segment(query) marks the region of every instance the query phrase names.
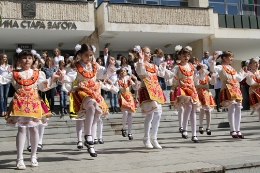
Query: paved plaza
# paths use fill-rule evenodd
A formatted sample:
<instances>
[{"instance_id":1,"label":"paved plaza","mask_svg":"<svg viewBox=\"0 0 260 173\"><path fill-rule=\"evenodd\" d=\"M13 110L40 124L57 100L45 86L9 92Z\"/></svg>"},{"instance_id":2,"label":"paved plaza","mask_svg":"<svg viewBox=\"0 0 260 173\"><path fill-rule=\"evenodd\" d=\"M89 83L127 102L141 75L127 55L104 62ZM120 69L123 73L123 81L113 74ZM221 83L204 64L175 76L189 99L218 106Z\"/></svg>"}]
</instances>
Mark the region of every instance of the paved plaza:
<instances>
[{"instance_id":1,"label":"paved plaza","mask_svg":"<svg viewBox=\"0 0 260 173\"><path fill-rule=\"evenodd\" d=\"M212 136L202 135L198 134L198 138L200 139L200 143L196 144L189 139L182 139L179 133L175 132L171 133L158 133L159 141L163 148L162 150L158 149L145 149L142 143L142 134L133 134L135 140L131 141L119 135L108 136L104 136L105 145L95 145L98 158L91 158L87 151L86 147L80 151L76 149L77 138L51 139L44 139L44 147L42 152L38 152L39 167L35 168L30 168L30 153L24 149L24 156L27 169L19 172L69 173L88 172L98 173L111 172L129 172L138 173L167 172L222 172L227 171L240 172L232 169L260 166L260 125L258 121L254 123L243 124L242 131L245 135L245 139L233 139L228 135L229 128L219 129L212 131ZM6 173L17 172L15 168L16 150L14 141L8 141L0 142L0 173ZM252 168L253 172L259 172L257 168Z\"/></svg>"}]
</instances>

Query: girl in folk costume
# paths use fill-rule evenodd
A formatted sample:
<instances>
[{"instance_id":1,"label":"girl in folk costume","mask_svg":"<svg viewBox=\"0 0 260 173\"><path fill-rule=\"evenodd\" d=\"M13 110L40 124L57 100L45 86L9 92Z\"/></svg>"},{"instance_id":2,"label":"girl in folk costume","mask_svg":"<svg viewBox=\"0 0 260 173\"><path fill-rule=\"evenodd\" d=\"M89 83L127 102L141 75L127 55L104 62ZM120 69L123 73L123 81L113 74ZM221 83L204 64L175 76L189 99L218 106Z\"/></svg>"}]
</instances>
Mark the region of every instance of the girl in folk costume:
<instances>
[{"instance_id":1,"label":"girl in folk costume","mask_svg":"<svg viewBox=\"0 0 260 173\"><path fill-rule=\"evenodd\" d=\"M175 106L175 107L177 110L178 114L179 128L179 132L182 133L183 129L183 117L184 107L180 105L179 104L176 108L175 104L176 106L175 102L174 97L171 97L173 95L171 94L170 93L170 99L171 105ZM175 61L176 61L173 66L173 69L170 70L173 70L174 68L174 67L180 63L180 57L182 56L178 55L178 54L182 48L182 46L178 45L175 48L175 56L176 54ZM172 94L175 89L177 86L178 88L178 84L177 80L173 80L173 78L171 79L166 80L167 82L167 86L172 86L172 90L171 92Z\"/></svg>"},{"instance_id":2,"label":"girl in folk costume","mask_svg":"<svg viewBox=\"0 0 260 173\"><path fill-rule=\"evenodd\" d=\"M212 75L210 78L208 75L209 73L207 69L209 67L208 66L204 64L198 63L197 66L197 75L196 75L194 80L196 88L201 105L199 117L199 130L200 134L204 134L203 125L204 114L206 114L206 118L207 126L206 131L207 135L211 135L210 125L211 117L211 111L214 110L215 104L214 98L209 90L209 83L212 85L214 85L215 81L215 76Z\"/></svg>"},{"instance_id":3,"label":"girl in folk costume","mask_svg":"<svg viewBox=\"0 0 260 173\"><path fill-rule=\"evenodd\" d=\"M88 44L83 44L81 45L77 45L76 48L77 52L76 55L80 57L79 61L75 63L76 69L75 71L72 70L63 76L63 80L58 82L64 83L68 83L72 89L70 94L72 94L74 103L74 109L77 115L76 119L84 120L85 141L84 143L92 157L98 157L94 149L94 144L92 134L96 132L96 124L98 119L102 116L106 116L108 113L108 107L104 100L100 94L100 89L110 90L116 89L116 88L106 83L103 83L96 80L109 77L109 75L115 71L115 66L114 68L115 61L112 57L110 60L110 65L107 70L103 67L99 66L96 62L93 61L93 47ZM74 86L72 86L72 82L75 82ZM81 141L78 142L82 145Z\"/></svg>"},{"instance_id":4,"label":"girl in folk costume","mask_svg":"<svg viewBox=\"0 0 260 173\"><path fill-rule=\"evenodd\" d=\"M259 122L260 120L260 71L258 70L259 68L259 58L253 58L249 60L249 66L251 70L248 73L246 79L247 84L250 85L249 92L249 101L251 108L255 109L253 110L257 112L258 112L259 118Z\"/></svg>"},{"instance_id":5,"label":"girl in folk costume","mask_svg":"<svg viewBox=\"0 0 260 173\"><path fill-rule=\"evenodd\" d=\"M37 151L41 151L43 147L43 141L42 143L44 132L44 130L47 125L47 121L45 121L49 119L44 117L50 117L52 114L49 109L48 107L43 100L44 99L41 99L41 103L44 113L43 112L44 118L39 120L42 123L39 123L38 128L39 139L37 149ZM38 68L41 64L40 61L41 61L40 57L41 58L39 54L37 54L35 50L31 50L31 52L34 56L34 58L31 69L34 70L38 70ZM30 131L28 126L27 128L27 146L28 144L27 149L30 153L31 152ZM40 91L39 94L40 96Z\"/></svg>"},{"instance_id":6,"label":"girl in folk costume","mask_svg":"<svg viewBox=\"0 0 260 173\"><path fill-rule=\"evenodd\" d=\"M3 76L0 76L0 83L3 84L12 83L16 91L12 102L9 107L9 111L6 117L7 125L18 127L18 131L16 140L17 152L17 169L26 169L23 159L23 151L24 145L26 138L26 127L29 127L30 135L31 139L31 166L33 167L38 166L36 155L37 147L39 138L38 131L38 124L46 122L43 108L42 103L39 97L38 93L38 89L42 91L46 91L46 90L56 86L56 80L60 77L59 72L54 73L51 78L46 80L45 74L37 70L32 70L31 67L33 60L33 54L28 51L23 51L17 48L18 59L21 69L15 70L7 75Z\"/></svg>"},{"instance_id":7,"label":"girl in folk costume","mask_svg":"<svg viewBox=\"0 0 260 173\"><path fill-rule=\"evenodd\" d=\"M242 105L241 103L242 99L242 95L239 86L239 82L245 78L246 77L246 73L242 70L238 74L236 71L231 65L232 61L234 57L233 53L229 51L215 51L212 58L210 61L210 70L219 74L220 79L222 83L220 94L220 103L224 108L228 108L228 117L230 128L230 135L234 138L244 138L244 136L240 131L241 111ZM217 65L216 67L216 59L220 56L222 60L222 65Z\"/></svg>"},{"instance_id":8,"label":"girl in folk costume","mask_svg":"<svg viewBox=\"0 0 260 173\"><path fill-rule=\"evenodd\" d=\"M163 62L164 67L161 65L158 67L154 64L149 63L151 56L150 49L147 47L140 48L140 46L136 46L134 50L138 52L139 58L138 62L136 64L136 71L138 75L141 80L141 87L139 90L139 101L142 112L146 117L144 123L145 132L143 142L146 148L152 148L154 147L159 149L163 148L159 144L157 140L157 134L159 126L161 116L162 112L162 104L166 103L166 99L158 81L157 76L164 76L166 66ZM151 123L152 122L152 133L151 140L149 136L150 131Z\"/></svg>"},{"instance_id":9,"label":"girl in folk costume","mask_svg":"<svg viewBox=\"0 0 260 173\"><path fill-rule=\"evenodd\" d=\"M134 75L128 76L127 74L128 72L126 68L122 67L118 72L119 76L118 82L119 92L119 103L121 110L123 114L122 121L123 124L122 129L122 136L125 137L126 137L126 130L125 125L126 127L126 123L128 120L128 136L129 140L133 140L132 131L132 117L136 110L136 105L133 97L131 91L132 87L136 92L140 87L140 83Z\"/></svg>"},{"instance_id":10,"label":"girl in folk costume","mask_svg":"<svg viewBox=\"0 0 260 173\"><path fill-rule=\"evenodd\" d=\"M167 70L166 75L165 77L174 81L172 82L176 82L178 86L176 87L175 88L173 92L171 92L171 97L172 103L176 108L180 107L180 106L184 108L183 115L183 124L182 137L186 139L188 138L187 130L188 122L189 118L190 120L192 132L192 136L191 140L195 143L198 143L199 141L196 135L196 108L201 105L198 96L194 83L193 76L194 78L194 70L195 70L193 65L188 63L190 57L191 49L190 47L185 47L187 48L183 48L177 53L180 57L181 62L177 65L176 65L171 72Z\"/></svg>"}]
</instances>

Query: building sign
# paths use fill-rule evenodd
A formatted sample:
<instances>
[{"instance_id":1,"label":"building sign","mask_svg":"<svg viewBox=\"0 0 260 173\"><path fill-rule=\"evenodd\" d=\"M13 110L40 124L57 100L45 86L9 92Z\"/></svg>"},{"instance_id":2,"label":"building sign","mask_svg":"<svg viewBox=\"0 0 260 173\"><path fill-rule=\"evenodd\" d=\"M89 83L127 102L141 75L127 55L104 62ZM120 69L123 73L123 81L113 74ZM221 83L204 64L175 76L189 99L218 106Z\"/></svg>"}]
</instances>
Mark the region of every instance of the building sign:
<instances>
[{"instance_id":1,"label":"building sign","mask_svg":"<svg viewBox=\"0 0 260 173\"><path fill-rule=\"evenodd\" d=\"M21 48L23 50L29 50L33 49L33 44L17 44L17 49L18 47Z\"/></svg>"},{"instance_id":2,"label":"building sign","mask_svg":"<svg viewBox=\"0 0 260 173\"><path fill-rule=\"evenodd\" d=\"M76 30L77 28L76 24L73 22L69 22L65 21L63 22L43 21L25 20L21 21L13 20L4 20L0 21L0 28L14 28L31 29L46 29L51 30L49 29L64 30Z\"/></svg>"},{"instance_id":3,"label":"building sign","mask_svg":"<svg viewBox=\"0 0 260 173\"><path fill-rule=\"evenodd\" d=\"M22 0L22 16L25 17L29 17L34 18L36 15L36 6L35 1L24 0L23 2Z\"/></svg>"}]
</instances>

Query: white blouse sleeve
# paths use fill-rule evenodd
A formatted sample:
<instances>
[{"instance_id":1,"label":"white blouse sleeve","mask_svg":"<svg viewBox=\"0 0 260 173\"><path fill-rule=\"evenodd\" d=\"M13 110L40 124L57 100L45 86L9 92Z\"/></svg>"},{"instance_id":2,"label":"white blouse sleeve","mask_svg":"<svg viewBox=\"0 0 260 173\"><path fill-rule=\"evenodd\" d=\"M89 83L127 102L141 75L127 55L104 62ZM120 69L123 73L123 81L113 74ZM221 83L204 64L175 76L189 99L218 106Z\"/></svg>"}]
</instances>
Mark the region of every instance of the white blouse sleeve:
<instances>
[{"instance_id":1,"label":"white blouse sleeve","mask_svg":"<svg viewBox=\"0 0 260 173\"><path fill-rule=\"evenodd\" d=\"M62 81L60 81L58 82L65 83L71 83L75 80L77 76L77 72L72 69L73 68L68 68L67 72L66 73L63 77Z\"/></svg>"},{"instance_id":2,"label":"white blouse sleeve","mask_svg":"<svg viewBox=\"0 0 260 173\"><path fill-rule=\"evenodd\" d=\"M175 78L176 76L177 78L177 73L179 69L179 66L176 65L170 72L170 70L166 70L164 78L167 79L172 79L173 81L171 82L174 82Z\"/></svg>"},{"instance_id":3,"label":"white blouse sleeve","mask_svg":"<svg viewBox=\"0 0 260 173\"><path fill-rule=\"evenodd\" d=\"M222 66L221 65L217 65L216 67L216 61L211 59L210 61L209 59L210 66L210 70L213 72L221 73L219 72L222 70Z\"/></svg>"},{"instance_id":4,"label":"white blouse sleeve","mask_svg":"<svg viewBox=\"0 0 260 173\"><path fill-rule=\"evenodd\" d=\"M13 73L12 72L8 73L9 74L2 76L4 75L0 75L0 85L3 85L11 83L13 78Z\"/></svg>"},{"instance_id":5,"label":"white blouse sleeve","mask_svg":"<svg viewBox=\"0 0 260 173\"><path fill-rule=\"evenodd\" d=\"M128 74L131 75L132 74L132 70L130 65L128 65Z\"/></svg>"},{"instance_id":6,"label":"white blouse sleeve","mask_svg":"<svg viewBox=\"0 0 260 173\"><path fill-rule=\"evenodd\" d=\"M48 79L46 79L46 76L44 72L40 71L39 74L38 81L37 79L38 88L39 90L44 92L45 91L49 90L55 87L56 87L56 81L53 81L52 77L51 77Z\"/></svg>"},{"instance_id":7,"label":"white blouse sleeve","mask_svg":"<svg viewBox=\"0 0 260 173\"><path fill-rule=\"evenodd\" d=\"M248 72L246 78L246 83L251 86L252 85L258 84L255 82L255 79L254 81L252 75L253 77L253 73L252 72Z\"/></svg>"},{"instance_id":8,"label":"white blouse sleeve","mask_svg":"<svg viewBox=\"0 0 260 173\"><path fill-rule=\"evenodd\" d=\"M131 80L131 83L132 89L136 91L140 89L140 87L141 83L137 80L135 82Z\"/></svg>"},{"instance_id":9,"label":"white blouse sleeve","mask_svg":"<svg viewBox=\"0 0 260 173\"><path fill-rule=\"evenodd\" d=\"M157 76L162 77L164 78L166 70L166 66L163 67L162 65L159 65L159 67L156 66L157 70Z\"/></svg>"},{"instance_id":10,"label":"white blouse sleeve","mask_svg":"<svg viewBox=\"0 0 260 173\"><path fill-rule=\"evenodd\" d=\"M98 69L96 75L97 79L104 79L108 78L114 74L117 70L117 68L113 65L109 65L107 68L107 69L103 66L98 65Z\"/></svg>"},{"instance_id":11,"label":"white blouse sleeve","mask_svg":"<svg viewBox=\"0 0 260 173\"><path fill-rule=\"evenodd\" d=\"M109 85L111 84L101 82L101 89L106 90L104 91L109 91L115 94L118 93L119 89L118 87L114 85Z\"/></svg>"},{"instance_id":12,"label":"white blouse sleeve","mask_svg":"<svg viewBox=\"0 0 260 173\"><path fill-rule=\"evenodd\" d=\"M240 72L235 74L235 77L238 82L241 82L244 78L245 80L245 78L247 75L247 73L242 69L241 68Z\"/></svg>"}]
</instances>

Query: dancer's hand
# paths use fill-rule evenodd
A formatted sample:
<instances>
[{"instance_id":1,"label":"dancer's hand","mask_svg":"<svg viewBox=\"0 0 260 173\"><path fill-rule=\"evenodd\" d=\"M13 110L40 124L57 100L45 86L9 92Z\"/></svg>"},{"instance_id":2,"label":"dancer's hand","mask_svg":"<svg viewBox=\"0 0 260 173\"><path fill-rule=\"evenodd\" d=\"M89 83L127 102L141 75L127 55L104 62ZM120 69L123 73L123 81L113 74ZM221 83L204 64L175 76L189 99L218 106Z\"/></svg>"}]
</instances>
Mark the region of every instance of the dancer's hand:
<instances>
[{"instance_id":1,"label":"dancer's hand","mask_svg":"<svg viewBox=\"0 0 260 173\"><path fill-rule=\"evenodd\" d=\"M217 59L218 55L218 51L215 51L213 54L213 58L211 59L215 61Z\"/></svg>"}]
</instances>

